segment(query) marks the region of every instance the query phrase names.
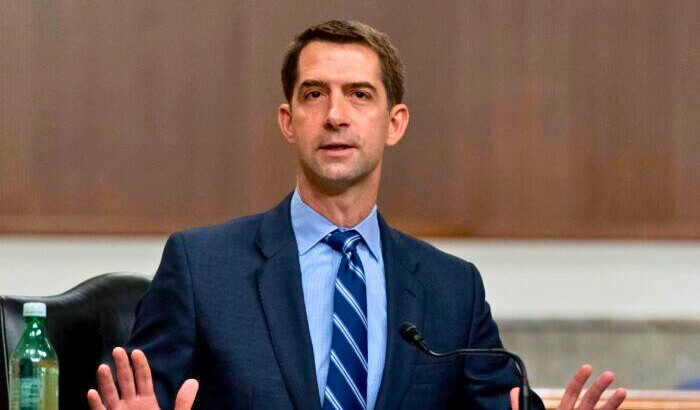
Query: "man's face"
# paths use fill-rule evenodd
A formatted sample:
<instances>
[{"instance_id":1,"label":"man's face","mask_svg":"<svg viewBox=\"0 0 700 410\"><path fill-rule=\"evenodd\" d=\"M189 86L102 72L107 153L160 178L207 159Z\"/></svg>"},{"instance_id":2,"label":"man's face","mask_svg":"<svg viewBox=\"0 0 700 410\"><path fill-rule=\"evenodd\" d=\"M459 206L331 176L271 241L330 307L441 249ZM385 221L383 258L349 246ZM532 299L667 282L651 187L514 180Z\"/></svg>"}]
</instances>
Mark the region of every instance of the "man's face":
<instances>
[{"instance_id":1,"label":"man's face","mask_svg":"<svg viewBox=\"0 0 700 410\"><path fill-rule=\"evenodd\" d=\"M297 81L295 85L291 105L281 105L278 115L281 129L287 141L295 146L300 162L303 176L318 188L335 190L346 188L374 176L378 183L384 146L397 144L403 134L408 118L407 108L401 103L389 109L386 91L381 80L379 57L373 50L363 44L343 44L315 41L305 46L299 56Z\"/></svg>"}]
</instances>

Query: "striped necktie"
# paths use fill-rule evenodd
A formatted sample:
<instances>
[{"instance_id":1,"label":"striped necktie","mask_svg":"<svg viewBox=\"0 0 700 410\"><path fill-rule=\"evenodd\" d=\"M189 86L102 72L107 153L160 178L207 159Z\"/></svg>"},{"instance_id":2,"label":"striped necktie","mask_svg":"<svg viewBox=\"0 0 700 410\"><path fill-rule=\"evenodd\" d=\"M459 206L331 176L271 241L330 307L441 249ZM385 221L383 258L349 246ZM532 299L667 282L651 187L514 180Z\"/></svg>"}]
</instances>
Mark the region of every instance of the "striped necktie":
<instances>
[{"instance_id":1,"label":"striped necktie","mask_svg":"<svg viewBox=\"0 0 700 410\"><path fill-rule=\"evenodd\" d=\"M363 268L356 247L363 238L354 230L344 231L336 230L324 238L325 242L335 250L341 253L342 257L335 282L333 328L329 370L324 396L323 410L335 410L366 409L367 387L367 309L365 279Z\"/></svg>"}]
</instances>

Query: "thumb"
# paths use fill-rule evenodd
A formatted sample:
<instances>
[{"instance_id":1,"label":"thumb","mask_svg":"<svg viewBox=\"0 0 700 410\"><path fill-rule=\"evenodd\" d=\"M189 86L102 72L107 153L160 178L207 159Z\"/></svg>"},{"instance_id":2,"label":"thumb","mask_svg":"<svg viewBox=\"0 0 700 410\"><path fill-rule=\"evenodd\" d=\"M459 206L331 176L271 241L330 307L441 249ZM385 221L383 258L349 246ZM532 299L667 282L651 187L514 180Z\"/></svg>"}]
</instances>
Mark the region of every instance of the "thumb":
<instances>
[{"instance_id":1,"label":"thumb","mask_svg":"<svg viewBox=\"0 0 700 410\"><path fill-rule=\"evenodd\" d=\"M510 390L510 396L511 406L512 410L519 410L519 396L520 388L517 387Z\"/></svg>"},{"instance_id":2,"label":"thumb","mask_svg":"<svg viewBox=\"0 0 700 410\"><path fill-rule=\"evenodd\" d=\"M197 380L193 379L187 379L183 384L179 390L176 397L175 406L174 410L189 410L192 408L198 389L199 385Z\"/></svg>"}]
</instances>

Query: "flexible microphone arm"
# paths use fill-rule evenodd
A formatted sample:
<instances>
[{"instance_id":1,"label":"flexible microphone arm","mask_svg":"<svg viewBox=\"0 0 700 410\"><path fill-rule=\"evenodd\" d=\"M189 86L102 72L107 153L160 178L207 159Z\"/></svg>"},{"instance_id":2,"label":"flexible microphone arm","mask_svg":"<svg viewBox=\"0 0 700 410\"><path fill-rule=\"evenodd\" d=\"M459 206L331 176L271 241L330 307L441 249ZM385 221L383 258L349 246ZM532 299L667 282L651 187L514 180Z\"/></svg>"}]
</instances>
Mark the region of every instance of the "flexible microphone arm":
<instances>
[{"instance_id":1,"label":"flexible microphone arm","mask_svg":"<svg viewBox=\"0 0 700 410\"><path fill-rule=\"evenodd\" d=\"M447 352L434 352L430 350L419 329L413 323L406 322L399 326L399 333L405 341L432 357L448 357L458 355L494 355L507 356L511 358L515 361L521 377L521 386L519 400L519 406L520 410L530 410L529 401L530 403L530 390L526 370L523 362L519 356L511 352L501 348L484 349L480 348L476 349L471 349L465 348Z\"/></svg>"}]
</instances>

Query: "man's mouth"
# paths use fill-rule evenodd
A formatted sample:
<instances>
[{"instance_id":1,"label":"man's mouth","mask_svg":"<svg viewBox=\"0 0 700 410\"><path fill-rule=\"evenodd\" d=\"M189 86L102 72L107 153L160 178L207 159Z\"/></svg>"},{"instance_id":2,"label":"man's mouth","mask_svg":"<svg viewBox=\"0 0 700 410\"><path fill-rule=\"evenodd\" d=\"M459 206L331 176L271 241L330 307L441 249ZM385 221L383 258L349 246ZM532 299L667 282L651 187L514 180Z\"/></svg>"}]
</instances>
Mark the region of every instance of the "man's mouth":
<instances>
[{"instance_id":1,"label":"man's mouth","mask_svg":"<svg viewBox=\"0 0 700 410\"><path fill-rule=\"evenodd\" d=\"M338 151L346 149L354 148L352 145L339 143L335 143L331 144L326 144L321 146L320 149L334 151Z\"/></svg>"}]
</instances>

